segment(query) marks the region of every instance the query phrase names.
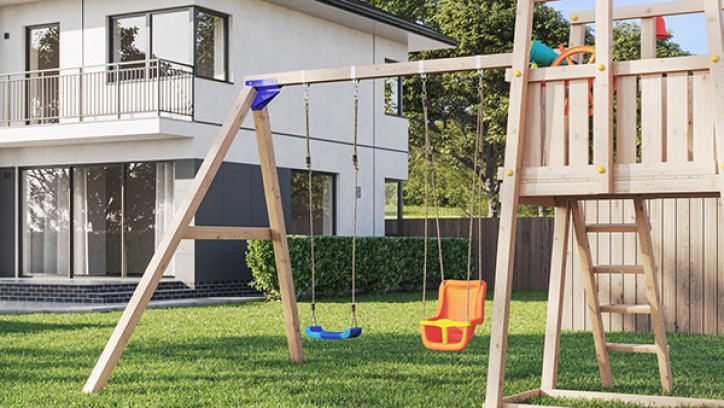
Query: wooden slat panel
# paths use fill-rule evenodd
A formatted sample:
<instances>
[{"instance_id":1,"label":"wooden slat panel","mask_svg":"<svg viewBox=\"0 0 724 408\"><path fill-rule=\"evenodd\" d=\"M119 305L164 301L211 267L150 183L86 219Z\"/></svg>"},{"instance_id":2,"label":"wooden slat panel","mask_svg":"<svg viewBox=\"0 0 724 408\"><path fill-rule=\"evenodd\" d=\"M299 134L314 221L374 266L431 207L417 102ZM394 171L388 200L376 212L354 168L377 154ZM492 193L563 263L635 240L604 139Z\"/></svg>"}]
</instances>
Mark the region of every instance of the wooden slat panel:
<instances>
[{"instance_id":1,"label":"wooden slat panel","mask_svg":"<svg viewBox=\"0 0 724 408\"><path fill-rule=\"evenodd\" d=\"M544 119L543 114L545 105L543 99L543 95L542 88L540 83L529 84L527 107L528 122L526 128L526 147L524 151L523 167L536 167L542 165L544 125Z\"/></svg>"},{"instance_id":2,"label":"wooden slat panel","mask_svg":"<svg viewBox=\"0 0 724 408\"><path fill-rule=\"evenodd\" d=\"M663 290L660 292L665 300L662 305L666 327L666 331L676 331L677 305L679 304L677 298L677 241L677 204L675 199L664 199L662 206L663 229L662 252L663 257L662 261Z\"/></svg>"},{"instance_id":3,"label":"wooden slat panel","mask_svg":"<svg viewBox=\"0 0 724 408\"><path fill-rule=\"evenodd\" d=\"M571 166L586 166L590 164L589 151L590 142L589 123L589 84L588 80L570 81L569 92L569 138L570 142L569 161Z\"/></svg>"},{"instance_id":4,"label":"wooden slat panel","mask_svg":"<svg viewBox=\"0 0 724 408\"><path fill-rule=\"evenodd\" d=\"M544 165L553 166L563 166L567 164L567 152L568 144L566 140L565 109L565 85L563 81L557 82L548 82L546 86L545 125L545 132Z\"/></svg>"},{"instance_id":5,"label":"wooden slat panel","mask_svg":"<svg viewBox=\"0 0 724 408\"><path fill-rule=\"evenodd\" d=\"M699 198L690 199L689 208L690 222L689 226L690 246L689 269L689 295L690 306L689 315L689 332L703 334L703 309L704 305L703 292L703 258L704 242L700 239L703 239L703 215L704 217L703 199Z\"/></svg>"},{"instance_id":6,"label":"wooden slat panel","mask_svg":"<svg viewBox=\"0 0 724 408\"><path fill-rule=\"evenodd\" d=\"M666 101L666 148L667 162L672 163L688 162L689 108L689 77L688 73L673 73L668 75L666 83L667 94Z\"/></svg>"},{"instance_id":7,"label":"wooden slat panel","mask_svg":"<svg viewBox=\"0 0 724 408\"><path fill-rule=\"evenodd\" d=\"M637 235L635 232L625 232L621 234L623 250L623 264L634 265L638 264L638 256L639 249ZM637 297L637 281L639 277L635 275L623 275L623 302L627 304L638 304ZM635 222L635 213L632 202L629 199L623 202L623 222L630 223ZM623 330L629 332L636 331L636 321L638 316L623 316Z\"/></svg>"},{"instance_id":8,"label":"wooden slat panel","mask_svg":"<svg viewBox=\"0 0 724 408\"><path fill-rule=\"evenodd\" d=\"M614 274L610 276L610 300L611 304L624 304L624 276L619 274ZM609 233L610 239L610 264L624 264L623 259L623 233ZM611 222L619 223L623 223L623 209L624 201L620 200L611 200L610 215ZM620 314L616 313L610 316L611 322L610 331L623 331L623 322L624 316Z\"/></svg>"},{"instance_id":9,"label":"wooden slat panel","mask_svg":"<svg viewBox=\"0 0 724 408\"><path fill-rule=\"evenodd\" d=\"M637 80L636 76L617 77L617 87L616 99L617 103L616 118L617 129L616 140L616 164L631 163L637 163L637 107L638 103Z\"/></svg>"},{"instance_id":10,"label":"wooden slat panel","mask_svg":"<svg viewBox=\"0 0 724 408\"><path fill-rule=\"evenodd\" d=\"M610 265L612 260L611 255L611 233L605 232L599 232L601 233L589 234L589 236L597 236L597 246L591 251L595 252L594 265ZM619 301L612 299L612 276L609 274L597 274L596 279L598 286L598 297L600 303L619 303ZM597 223L602 224L611 223L612 209L611 211L612 200L602 200L598 202L598 218ZM606 315L602 317L605 331L611 331L611 324L612 316Z\"/></svg>"},{"instance_id":11,"label":"wooden slat panel","mask_svg":"<svg viewBox=\"0 0 724 408\"><path fill-rule=\"evenodd\" d=\"M663 111L665 94L663 86L663 79L661 75L648 75L642 77L641 82L642 89L641 102L642 152L642 163L660 163L664 161L664 109Z\"/></svg>"},{"instance_id":12,"label":"wooden slat panel","mask_svg":"<svg viewBox=\"0 0 724 408\"><path fill-rule=\"evenodd\" d=\"M724 282L718 282L718 250L717 246L718 238L718 199L708 198L704 200L704 228L702 241L704 261L704 272L703 276L704 282L703 308L704 320L704 334L715 335L719 334L717 325L718 319L718 302L724 303L724 299L718 296L718 285L724 285Z\"/></svg>"},{"instance_id":13,"label":"wooden slat panel","mask_svg":"<svg viewBox=\"0 0 724 408\"><path fill-rule=\"evenodd\" d=\"M711 161L715 159L714 138L714 129L712 117L711 92L710 76L708 72L696 72L693 77L692 90L692 112L693 132L694 154L694 161Z\"/></svg>"},{"instance_id":14,"label":"wooden slat panel","mask_svg":"<svg viewBox=\"0 0 724 408\"><path fill-rule=\"evenodd\" d=\"M677 227L676 248L676 267L675 271L676 287L676 304L677 302L676 325L677 331L685 332L689 330L690 294L690 261L690 199L676 199L676 223ZM667 300L671 302L672 298Z\"/></svg>"}]
</instances>

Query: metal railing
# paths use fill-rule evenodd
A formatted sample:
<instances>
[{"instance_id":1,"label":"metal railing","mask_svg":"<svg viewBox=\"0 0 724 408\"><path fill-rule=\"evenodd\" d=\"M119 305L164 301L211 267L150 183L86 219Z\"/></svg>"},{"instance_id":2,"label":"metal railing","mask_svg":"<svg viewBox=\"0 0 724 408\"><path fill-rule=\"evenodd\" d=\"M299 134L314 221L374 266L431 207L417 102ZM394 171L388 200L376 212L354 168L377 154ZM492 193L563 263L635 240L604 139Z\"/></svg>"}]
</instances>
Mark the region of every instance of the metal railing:
<instances>
[{"instance_id":1,"label":"metal railing","mask_svg":"<svg viewBox=\"0 0 724 408\"><path fill-rule=\"evenodd\" d=\"M22 72L0 75L0 126L23 126L37 124L125 118L131 117L164 116L186 118L193 118L194 84L193 66L160 59L155 59L93 66Z\"/></svg>"}]
</instances>

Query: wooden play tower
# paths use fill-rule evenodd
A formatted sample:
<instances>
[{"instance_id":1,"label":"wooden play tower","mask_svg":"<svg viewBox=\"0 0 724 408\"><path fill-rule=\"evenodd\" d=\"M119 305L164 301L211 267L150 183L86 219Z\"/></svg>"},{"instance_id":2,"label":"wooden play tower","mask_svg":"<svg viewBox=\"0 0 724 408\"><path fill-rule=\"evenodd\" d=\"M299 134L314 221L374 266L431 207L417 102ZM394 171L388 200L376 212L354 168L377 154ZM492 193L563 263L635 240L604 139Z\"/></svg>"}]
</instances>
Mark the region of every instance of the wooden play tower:
<instances>
[{"instance_id":1,"label":"wooden play tower","mask_svg":"<svg viewBox=\"0 0 724 408\"><path fill-rule=\"evenodd\" d=\"M524 407L527 400L541 396L625 401L652 406L724 406L724 401L563 390L556 389L568 236L571 224L582 266L584 284L602 385L606 388L614 387L609 352L652 353L658 361L662 392L674 390L659 292L657 261L653 256L646 200L657 198L721 197L724 186L724 48L721 0L693 0L614 8L612 0L596 0L596 10L573 15L570 46L583 45L586 24L595 24L595 63L530 69L530 56L534 5L541 0L518 0L513 53L436 60L257 75L250 78L233 107L109 341L83 391L94 392L104 388L181 239L271 239L274 243L290 356L295 363L304 361L267 105L282 87L311 84L489 69L506 69L511 84L507 142L502 177L501 214L485 408ZM503 397L518 207L519 203L555 206L554 241L541 388L513 396ZM269 218L270 228L203 227L189 225L248 111L253 111ZM708 55L656 59L656 17L694 13L705 15ZM640 245L642 264L607 266L593 265L588 232L636 232ZM654 344L626 344L608 343L602 322L601 313L630 313L651 315ZM641 304L600 304L596 276L602 274L642 274L648 300ZM581 201L601 199L631 200L634 204L636 223L585 225ZM613 62L613 21L641 19L642 60Z\"/></svg>"}]
</instances>

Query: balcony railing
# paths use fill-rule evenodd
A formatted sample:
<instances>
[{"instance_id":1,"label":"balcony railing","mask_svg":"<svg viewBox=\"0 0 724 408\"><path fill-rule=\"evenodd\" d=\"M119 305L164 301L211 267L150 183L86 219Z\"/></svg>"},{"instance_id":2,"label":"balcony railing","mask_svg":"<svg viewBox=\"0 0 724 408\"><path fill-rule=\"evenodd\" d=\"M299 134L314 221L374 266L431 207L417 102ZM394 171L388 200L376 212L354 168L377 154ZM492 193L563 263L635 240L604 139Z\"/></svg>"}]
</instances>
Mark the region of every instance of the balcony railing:
<instances>
[{"instance_id":1,"label":"balcony railing","mask_svg":"<svg viewBox=\"0 0 724 408\"><path fill-rule=\"evenodd\" d=\"M22 126L38 124L161 116L189 119L193 117L194 85L193 67L171 61L156 59L95 66L24 72L0 75L0 126Z\"/></svg>"}]
</instances>

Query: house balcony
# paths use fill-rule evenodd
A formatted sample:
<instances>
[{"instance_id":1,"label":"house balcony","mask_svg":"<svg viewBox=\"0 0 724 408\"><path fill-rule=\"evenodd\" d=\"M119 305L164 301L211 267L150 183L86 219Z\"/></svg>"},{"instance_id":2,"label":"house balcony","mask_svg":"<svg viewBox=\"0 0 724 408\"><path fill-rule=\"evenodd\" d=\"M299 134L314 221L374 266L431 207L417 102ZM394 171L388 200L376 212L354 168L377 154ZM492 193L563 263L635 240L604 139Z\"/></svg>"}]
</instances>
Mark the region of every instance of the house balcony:
<instances>
[{"instance_id":1,"label":"house balcony","mask_svg":"<svg viewBox=\"0 0 724 408\"><path fill-rule=\"evenodd\" d=\"M72 142L74 138L121 136L129 133L162 135L164 122L192 122L194 117L194 88L195 78L192 66L160 59L102 65L0 74L0 146L10 147L37 144ZM124 126L109 126L107 122L123 120Z\"/></svg>"}]
</instances>

